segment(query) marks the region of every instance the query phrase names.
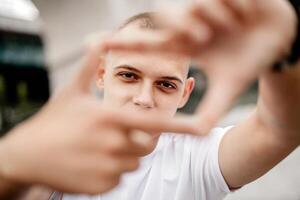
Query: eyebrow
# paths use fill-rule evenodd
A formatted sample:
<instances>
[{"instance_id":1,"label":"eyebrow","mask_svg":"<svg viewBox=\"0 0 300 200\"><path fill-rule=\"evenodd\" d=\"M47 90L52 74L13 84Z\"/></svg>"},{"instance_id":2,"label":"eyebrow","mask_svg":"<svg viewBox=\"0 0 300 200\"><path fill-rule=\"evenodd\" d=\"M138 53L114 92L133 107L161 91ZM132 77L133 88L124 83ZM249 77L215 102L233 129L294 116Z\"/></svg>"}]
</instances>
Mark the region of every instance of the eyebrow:
<instances>
[{"instance_id":1,"label":"eyebrow","mask_svg":"<svg viewBox=\"0 0 300 200\"><path fill-rule=\"evenodd\" d=\"M141 71L129 65L121 65L116 67L115 66L115 70L120 69L127 69L138 73L142 73ZM183 84L183 81L179 78L175 76L164 76L159 78L164 79L170 80L177 81L182 84Z\"/></svg>"},{"instance_id":2,"label":"eyebrow","mask_svg":"<svg viewBox=\"0 0 300 200\"><path fill-rule=\"evenodd\" d=\"M160 78L170 80L177 81L182 84L183 84L182 80L176 77L170 76L164 76Z\"/></svg>"},{"instance_id":3,"label":"eyebrow","mask_svg":"<svg viewBox=\"0 0 300 200\"><path fill-rule=\"evenodd\" d=\"M131 66L127 65L122 65L115 67L115 70L122 68L122 69L126 69L137 72L138 73L143 73L141 71Z\"/></svg>"}]
</instances>

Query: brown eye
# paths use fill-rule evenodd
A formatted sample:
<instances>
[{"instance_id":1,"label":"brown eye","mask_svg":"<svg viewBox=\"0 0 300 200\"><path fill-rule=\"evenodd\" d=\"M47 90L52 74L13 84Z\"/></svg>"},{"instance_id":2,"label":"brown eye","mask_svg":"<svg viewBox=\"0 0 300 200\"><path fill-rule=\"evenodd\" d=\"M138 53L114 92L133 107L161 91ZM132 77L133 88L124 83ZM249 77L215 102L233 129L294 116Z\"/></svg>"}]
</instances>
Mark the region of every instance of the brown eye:
<instances>
[{"instance_id":1,"label":"brown eye","mask_svg":"<svg viewBox=\"0 0 300 200\"><path fill-rule=\"evenodd\" d=\"M138 76L135 74L131 72L120 72L119 74L118 72L118 76L120 76L123 80L128 81L134 81L138 80Z\"/></svg>"},{"instance_id":2,"label":"brown eye","mask_svg":"<svg viewBox=\"0 0 300 200\"><path fill-rule=\"evenodd\" d=\"M166 81L160 81L156 84L162 89L170 91L171 90L176 90L177 88L176 84Z\"/></svg>"}]
</instances>

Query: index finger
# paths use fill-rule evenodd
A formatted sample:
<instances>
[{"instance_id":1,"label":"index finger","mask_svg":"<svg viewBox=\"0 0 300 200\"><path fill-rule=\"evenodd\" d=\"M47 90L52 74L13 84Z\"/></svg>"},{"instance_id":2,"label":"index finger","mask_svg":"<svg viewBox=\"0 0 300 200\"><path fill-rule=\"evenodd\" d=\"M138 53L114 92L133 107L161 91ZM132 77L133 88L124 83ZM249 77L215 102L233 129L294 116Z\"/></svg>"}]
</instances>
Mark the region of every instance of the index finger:
<instances>
[{"instance_id":1,"label":"index finger","mask_svg":"<svg viewBox=\"0 0 300 200\"><path fill-rule=\"evenodd\" d=\"M137 129L142 130L148 132L165 132L186 133L197 134L198 132L197 127L192 123L188 120L186 120L174 117L162 117L157 115L151 114L142 114L134 112L127 111L127 112L122 111L110 110L108 115L106 117L106 123L123 128L130 129Z\"/></svg>"},{"instance_id":2,"label":"index finger","mask_svg":"<svg viewBox=\"0 0 300 200\"><path fill-rule=\"evenodd\" d=\"M225 114L232 106L236 101L237 99L247 88L255 79L251 77L246 77L242 80L238 78L232 76L228 76L224 75L223 79L219 77L217 80L211 80L212 82L211 86L209 86L208 90L203 99L200 105L196 108L195 121L196 125L201 134L208 134L209 132Z\"/></svg>"},{"instance_id":3,"label":"index finger","mask_svg":"<svg viewBox=\"0 0 300 200\"><path fill-rule=\"evenodd\" d=\"M102 43L104 39L107 35L107 33L101 33L103 32L92 35L85 40L85 44L80 53L85 55L82 59L81 68L77 74L76 75L72 83L72 86L76 89L78 89L84 92L88 92L90 89L91 84L95 77L97 68L103 61L103 56L105 52L105 50Z\"/></svg>"}]
</instances>

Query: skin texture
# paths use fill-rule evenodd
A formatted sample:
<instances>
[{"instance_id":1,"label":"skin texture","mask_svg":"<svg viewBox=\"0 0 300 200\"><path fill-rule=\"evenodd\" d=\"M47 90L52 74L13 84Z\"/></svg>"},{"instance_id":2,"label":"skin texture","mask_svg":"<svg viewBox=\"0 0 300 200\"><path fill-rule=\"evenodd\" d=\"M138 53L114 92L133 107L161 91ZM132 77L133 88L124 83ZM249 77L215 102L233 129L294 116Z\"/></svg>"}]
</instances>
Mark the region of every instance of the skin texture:
<instances>
[{"instance_id":1,"label":"skin texture","mask_svg":"<svg viewBox=\"0 0 300 200\"><path fill-rule=\"evenodd\" d=\"M149 31L145 33L122 34L107 39L104 45L107 49L129 51L143 53L173 53L177 56L191 56L196 62L200 63L199 68L207 75L209 82L209 89L196 114L189 117L189 123L198 127L196 134L206 134L230 106L241 92L254 80L258 77L260 85L259 98L256 110L249 119L231 129L222 140L219 152L219 161L222 173L229 186L233 188L240 187L256 179L268 171L295 149L300 143L300 129L298 121L300 116L300 109L299 105L300 77L299 67L282 73L275 73L270 70L272 64L286 55L290 48L296 32L296 20L295 13L288 1L282 0L263 1L255 0L244 1L240 0L213 0L209 1L197 1L190 7L174 10L170 9L163 12L157 20L165 29L157 31ZM176 16L176 20L169 16Z\"/></svg>"}]
</instances>

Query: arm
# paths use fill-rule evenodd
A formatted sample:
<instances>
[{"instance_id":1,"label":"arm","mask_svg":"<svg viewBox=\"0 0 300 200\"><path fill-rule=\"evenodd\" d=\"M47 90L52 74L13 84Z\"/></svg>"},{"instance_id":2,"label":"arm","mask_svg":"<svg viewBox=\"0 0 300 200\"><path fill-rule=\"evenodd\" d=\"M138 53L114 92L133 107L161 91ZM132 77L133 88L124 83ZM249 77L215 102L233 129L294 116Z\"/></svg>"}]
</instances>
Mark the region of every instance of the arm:
<instances>
[{"instance_id":1,"label":"arm","mask_svg":"<svg viewBox=\"0 0 300 200\"><path fill-rule=\"evenodd\" d=\"M22 185L12 183L8 181L1 175L0 182L0 198L3 199L14 199L18 198L18 196L22 195L25 190L26 192L27 187Z\"/></svg>"},{"instance_id":2,"label":"arm","mask_svg":"<svg viewBox=\"0 0 300 200\"><path fill-rule=\"evenodd\" d=\"M223 175L229 186L234 188L242 186L260 177L272 168L294 150L300 144L300 126L298 122L300 118L300 62L298 66L293 69L288 70L281 73L267 72L260 79L260 96L256 112L247 120L243 123L232 129L229 133L225 135L221 143L219 154L220 165Z\"/></svg>"},{"instance_id":3,"label":"arm","mask_svg":"<svg viewBox=\"0 0 300 200\"><path fill-rule=\"evenodd\" d=\"M8 180L5 174L3 167L0 167L0 198L7 199L15 199L23 193L28 189L28 186L22 185L24 184L19 184L12 181ZM7 146L5 142L6 140L2 138L0 141L0 166L5 166L5 163L9 161L7 160L10 156L8 152Z\"/></svg>"},{"instance_id":4,"label":"arm","mask_svg":"<svg viewBox=\"0 0 300 200\"><path fill-rule=\"evenodd\" d=\"M11 156L14 156L12 151L10 151L6 141L6 137L5 137L0 140L0 199L13 200L48 200L52 192L51 190L45 187L41 186L34 186L29 184L21 183L20 183L13 181L7 176L5 168L2 167L5 166L5 163L8 163ZM12 134L15 130L13 130L8 134Z\"/></svg>"}]
</instances>

